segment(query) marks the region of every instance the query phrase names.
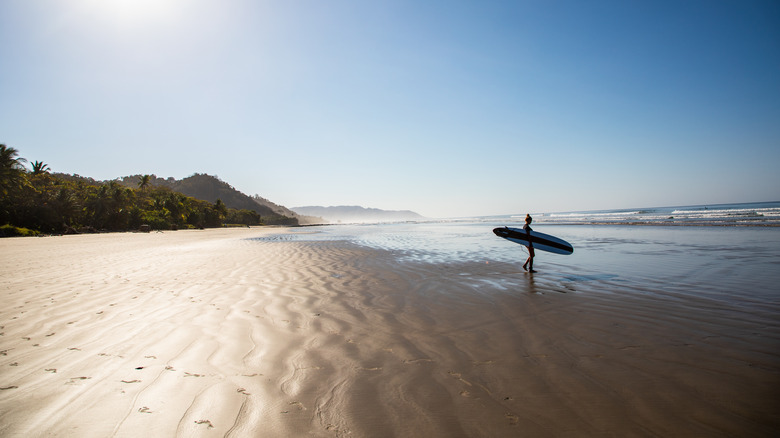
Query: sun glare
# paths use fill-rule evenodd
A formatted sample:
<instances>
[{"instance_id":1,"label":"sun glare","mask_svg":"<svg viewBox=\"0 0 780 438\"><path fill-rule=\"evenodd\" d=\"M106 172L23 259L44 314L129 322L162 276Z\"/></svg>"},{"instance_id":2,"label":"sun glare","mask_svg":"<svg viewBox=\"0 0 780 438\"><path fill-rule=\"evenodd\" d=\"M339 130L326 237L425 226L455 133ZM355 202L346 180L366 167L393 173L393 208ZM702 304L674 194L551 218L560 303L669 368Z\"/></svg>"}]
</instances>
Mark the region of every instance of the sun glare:
<instances>
[{"instance_id":1,"label":"sun glare","mask_svg":"<svg viewBox=\"0 0 780 438\"><path fill-rule=\"evenodd\" d=\"M164 13L166 8L170 5L171 1L161 0L112 0L118 13L129 18L149 16L155 16Z\"/></svg>"},{"instance_id":2,"label":"sun glare","mask_svg":"<svg viewBox=\"0 0 780 438\"><path fill-rule=\"evenodd\" d=\"M87 3L89 7L101 10L102 13L110 17L118 23L130 24L139 22L164 20L171 17L179 1L177 0L106 0L94 1L94 0Z\"/></svg>"}]
</instances>

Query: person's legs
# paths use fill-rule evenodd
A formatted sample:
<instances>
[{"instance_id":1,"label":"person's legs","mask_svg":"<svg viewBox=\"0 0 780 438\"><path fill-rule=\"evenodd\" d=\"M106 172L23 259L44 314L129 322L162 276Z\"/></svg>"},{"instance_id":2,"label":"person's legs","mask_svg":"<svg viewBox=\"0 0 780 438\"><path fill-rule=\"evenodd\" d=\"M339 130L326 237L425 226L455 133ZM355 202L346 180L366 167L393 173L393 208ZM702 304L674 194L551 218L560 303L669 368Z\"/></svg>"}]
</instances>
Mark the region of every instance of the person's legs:
<instances>
[{"instance_id":1,"label":"person's legs","mask_svg":"<svg viewBox=\"0 0 780 438\"><path fill-rule=\"evenodd\" d=\"M533 263L534 253L534 249L532 246L528 248L529 252L529 256L523 266L523 270L528 270L529 267L531 272L533 272Z\"/></svg>"}]
</instances>

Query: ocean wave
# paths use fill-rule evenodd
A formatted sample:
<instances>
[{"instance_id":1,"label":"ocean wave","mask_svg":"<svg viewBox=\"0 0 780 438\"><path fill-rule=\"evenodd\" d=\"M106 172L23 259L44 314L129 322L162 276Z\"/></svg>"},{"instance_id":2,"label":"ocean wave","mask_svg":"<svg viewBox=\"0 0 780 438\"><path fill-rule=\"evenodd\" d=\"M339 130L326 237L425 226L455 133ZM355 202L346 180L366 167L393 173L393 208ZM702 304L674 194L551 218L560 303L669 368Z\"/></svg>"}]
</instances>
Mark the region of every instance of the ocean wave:
<instances>
[{"instance_id":1,"label":"ocean wave","mask_svg":"<svg viewBox=\"0 0 780 438\"><path fill-rule=\"evenodd\" d=\"M547 223L570 224L639 224L692 225L780 225L780 202L768 202L764 203L740 204L726 204L707 206L700 205L692 206L646 208L638 209L602 210L552 213L539 216L538 222Z\"/></svg>"},{"instance_id":2,"label":"ocean wave","mask_svg":"<svg viewBox=\"0 0 780 438\"><path fill-rule=\"evenodd\" d=\"M546 216L547 217L554 218L559 217L564 218L587 217L595 217L618 216L626 216L637 215L643 212L641 211L635 211L621 212L587 212L565 213L552 213Z\"/></svg>"},{"instance_id":3,"label":"ocean wave","mask_svg":"<svg viewBox=\"0 0 780 438\"><path fill-rule=\"evenodd\" d=\"M757 209L723 209L687 210L675 210L671 212L672 215L683 216L690 218L713 218L746 217L780 217L780 208L761 208Z\"/></svg>"}]
</instances>

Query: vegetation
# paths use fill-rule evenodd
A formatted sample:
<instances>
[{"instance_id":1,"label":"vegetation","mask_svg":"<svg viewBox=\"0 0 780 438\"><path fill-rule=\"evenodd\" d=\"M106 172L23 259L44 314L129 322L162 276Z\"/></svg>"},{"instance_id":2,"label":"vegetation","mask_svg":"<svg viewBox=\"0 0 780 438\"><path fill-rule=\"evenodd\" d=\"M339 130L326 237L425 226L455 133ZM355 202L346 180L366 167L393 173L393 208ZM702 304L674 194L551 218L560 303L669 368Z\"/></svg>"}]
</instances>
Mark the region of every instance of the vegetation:
<instances>
[{"instance_id":1,"label":"vegetation","mask_svg":"<svg viewBox=\"0 0 780 438\"><path fill-rule=\"evenodd\" d=\"M21 228L10 225L2 225L0 228L0 237L12 237L17 236L22 237L31 236L35 236L39 234L39 232L25 228Z\"/></svg>"},{"instance_id":2,"label":"vegetation","mask_svg":"<svg viewBox=\"0 0 780 438\"><path fill-rule=\"evenodd\" d=\"M151 175L139 176L133 187L124 186L117 181L100 182L75 175L52 174L47 165L39 161L34 162L30 171L23 165L28 161L18 156L18 150L0 144L0 226L0 236L21 235L33 235L37 233L67 233L105 231L121 231L142 229L165 230L187 228L221 227L227 224L258 225L296 220L288 217L272 217L270 222L254 210L228 208L219 198L214 202L199 200L175 191L168 187L151 185Z\"/></svg>"},{"instance_id":3,"label":"vegetation","mask_svg":"<svg viewBox=\"0 0 780 438\"><path fill-rule=\"evenodd\" d=\"M159 178L154 175L136 175L125 177L118 182L123 185L129 187L150 187L165 186L176 192L199 199L215 203L219 200L231 208L254 211L260 215L267 224L293 224L297 223L296 213L256 195L251 197L237 190L227 183L212 175L196 173L179 181L173 178Z\"/></svg>"}]
</instances>

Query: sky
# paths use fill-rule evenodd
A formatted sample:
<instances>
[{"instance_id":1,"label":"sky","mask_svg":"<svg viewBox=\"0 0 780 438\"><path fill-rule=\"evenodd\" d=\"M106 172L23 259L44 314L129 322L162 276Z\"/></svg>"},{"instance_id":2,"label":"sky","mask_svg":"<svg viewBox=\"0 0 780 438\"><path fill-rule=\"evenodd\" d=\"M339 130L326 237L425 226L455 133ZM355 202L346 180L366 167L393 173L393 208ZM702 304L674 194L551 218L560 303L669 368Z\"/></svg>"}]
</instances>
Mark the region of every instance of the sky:
<instances>
[{"instance_id":1,"label":"sky","mask_svg":"<svg viewBox=\"0 0 780 438\"><path fill-rule=\"evenodd\" d=\"M780 200L780 2L741 0L523 0L509 1L411 0L0 0L0 140L29 161L43 161L55 172L73 173L102 180L143 173L180 179L199 172L215 175L248 195L257 194L285 207L353 205L391 210L411 210L433 218Z\"/></svg>"}]
</instances>

